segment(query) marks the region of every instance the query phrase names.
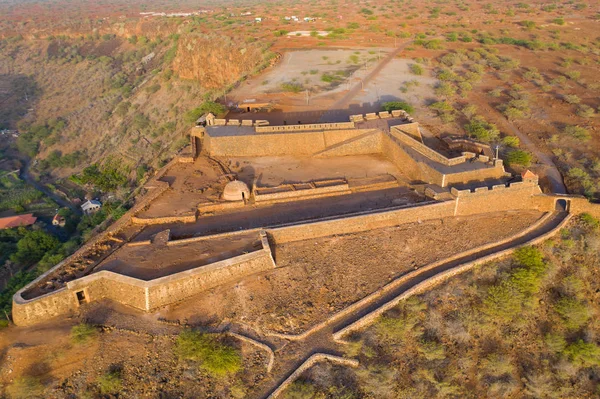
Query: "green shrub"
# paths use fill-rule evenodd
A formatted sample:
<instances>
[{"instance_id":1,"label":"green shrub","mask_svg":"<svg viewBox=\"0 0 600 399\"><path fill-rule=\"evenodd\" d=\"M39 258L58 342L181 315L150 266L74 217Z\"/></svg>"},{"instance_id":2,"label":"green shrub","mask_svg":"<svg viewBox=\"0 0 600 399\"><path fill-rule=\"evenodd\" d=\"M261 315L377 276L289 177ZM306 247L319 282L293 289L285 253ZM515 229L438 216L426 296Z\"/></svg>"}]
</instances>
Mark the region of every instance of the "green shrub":
<instances>
[{"instance_id":1,"label":"green shrub","mask_svg":"<svg viewBox=\"0 0 600 399\"><path fill-rule=\"evenodd\" d=\"M589 131L586 129L582 127L574 125L565 126L564 133L569 135L581 141L588 141L591 139L591 135Z\"/></svg>"},{"instance_id":2,"label":"green shrub","mask_svg":"<svg viewBox=\"0 0 600 399\"><path fill-rule=\"evenodd\" d=\"M559 25L565 25L565 21L563 17L559 17L552 20L552 23Z\"/></svg>"},{"instance_id":3,"label":"green shrub","mask_svg":"<svg viewBox=\"0 0 600 399\"><path fill-rule=\"evenodd\" d=\"M81 323L71 328L71 341L77 344L85 343L96 337L99 331L93 326L85 323Z\"/></svg>"},{"instance_id":4,"label":"green shrub","mask_svg":"<svg viewBox=\"0 0 600 399\"><path fill-rule=\"evenodd\" d=\"M1 330L8 327L9 325L9 321L5 319L0 319L0 330Z\"/></svg>"},{"instance_id":5,"label":"green shrub","mask_svg":"<svg viewBox=\"0 0 600 399\"><path fill-rule=\"evenodd\" d=\"M488 122L481 117L474 117L469 123L464 126L467 133L472 137L480 141L486 142L490 142L495 141L498 137L500 133L497 127L493 124Z\"/></svg>"},{"instance_id":6,"label":"green shrub","mask_svg":"<svg viewBox=\"0 0 600 399\"><path fill-rule=\"evenodd\" d=\"M390 112L396 110L403 110L410 114L414 112L414 107L409 104L405 102L398 101L394 101L392 102L386 102L382 104L382 110Z\"/></svg>"},{"instance_id":7,"label":"green shrub","mask_svg":"<svg viewBox=\"0 0 600 399\"><path fill-rule=\"evenodd\" d=\"M456 42L458 40L458 36L456 32L449 32L446 36L446 40L449 42Z\"/></svg>"},{"instance_id":8,"label":"green shrub","mask_svg":"<svg viewBox=\"0 0 600 399\"><path fill-rule=\"evenodd\" d=\"M11 399L22 399L41 398L44 391L44 387L41 383L38 378L30 376L26 376L15 379L14 381L6 390L8 394Z\"/></svg>"},{"instance_id":9,"label":"green shrub","mask_svg":"<svg viewBox=\"0 0 600 399\"><path fill-rule=\"evenodd\" d=\"M410 64L409 66L411 73L412 73L419 76L423 74L424 72L424 71L423 67L418 64Z\"/></svg>"},{"instance_id":10,"label":"green shrub","mask_svg":"<svg viewBox=\"0 0 600 399\"><path fill-rule=\"evenodd\" d=\"M298 93L305 89L304 88L302 84L293 82L287 82L281 84L281 89L285 92L287 92Z\"/></svg>"},{"instance_id":11,"label":"green shrub","mask_svg":"<svg viewBox=\"0 0 600 399\"><path fill-rule=\"evenodd\" d=\"M417 349L419 352L425 359L430 361L435 360L444 360L446 357L445 350L443 345L434 341L423 341L418 347Z\"/></svg>"},{"instance_id":12,"label":"green shrub","mask_svg":"<svg viewBox=\"0 0 600 399\"><path fill-rule=\"evenodd\" d=\"M518 148L520 144L520 141L518 137L514 136L505 136L502 140L502 142L505 146L513 148Z\"/></svg>"},{"instance_id":13,"label":"green shrub","mask_svg":"<svg viewBox=\"0 0 600 399\"><path fill-rule=\"evenodd\" d=\"M562 97L564 101L570 104L578 104L582 101L581 100L577 95L573 94L569 95L569 94L567 95L563 95Z\"/></svg>"},{"instance_id":14,"label":"green shrub","mask_svg":"<svg viewBox=\"0 0 600 399\"><path fill-rule=\"evenodd\" d=\"M530 166L533 157L529 152L522 150L513 150L508 153L507 157L507 161L508 165L520 165L526 167Z\"/></svg>"},{"instance_id":15,"label":"green shrub","mask_svg":"<svg viewBox=\"0 0 600 399\"><path fill-rule=\"evenodd\" d=\"M200 367L215 376L222 376L236 373L241 369L242 359L238 351L234 348L218 341L214 336L191 330L186 330L179 335L176 342L176 354L182 359L196 361L200 362Z\"/></svg>"},{"instance_id":16,"label":"green shrub","mask_svg":"<svg viewBox=\"0 0 600 399\"><path fill-rule=\"evenodd\" d=\"M517 291L506 281L505 281L500 284L492 286L489 288L483 303L483 313L487 314L492 320L496 320L502 322L507 322L511 320L516 316L521 313L523 299L522 294Z\"/></svg>"},{"instance_id":17,"label":"green shrub","mask_svg":"<svg viewBox=\"0 0 600 399\"><path fill-rule=\"evenodd\" d=\"M600 365L600 347L593 343L586 343L580 339L575 342L575 343L568 345L566 349L564 350L564 354L574 363L581 366L585 367L596 366Z\"/></svg>"},{"instance_id":18,"label":"green shrub","mask_svg":"<svg viewBox=\"0 0 600 399\"><path fill-rule=\"evenodd\" d=\"M532 30L536 25L534 21L528 20L524 20L520 22L521 26L525 27L528 30Z\"/></svg>"},{"instance_id":19,"label":"green shrub","mask_svg":"<svg viewBox=\"0 0 600 399\"><path fill-rule=\"evenodd\" d=\"M285 391L284 398L287 399L313 399L316 392L314 385L308 382L297 380L292 383L289 388Z\"/></svg>"},{"instance_id":20,"label":"green shrub","mask_svg":"<svg viewBox=\"0 0 600 399\"><path fill-rule=\"evenodd\" d=\"M101 394L106 395L118 393L122 387L122 377L120 369L116 369L108 372L100 376L97 381L98 387Z\"/></svg>"},{"instance_id":21,"label":"green shrub","mask_svg":"<svg viewBox=\"0 0 600 399\"><path fill-rule=\"evenodd\" d=\"M561 317L565 325L569 329L577 329L585 325L591 317L589 309L585 304L574 298L568 297L563 297L555 304L554 308Z\"/></svg>"},{"instance_id":22,"label":"green shrub","mask_svg":"<svg viewBox=\"0 0 600 399\"><path fill-rule=\"evenodd\" d=\"M588 213L584 213L580 215L580 217L581 221L589 228L596 229L600 227L600 220L597 219Z\"/></svg>"},{"instance_id":23,"label":"green shrub","mask_svg":"<svg viewBox=\"0 0 600 399\"><path fill-rule=\"evenodd\" d=\"M544 338L545 343L552 352L557 353L562 353L566 346L566 341L563 335L556 333L548 333Z\"/></svg>"}]
</instances>

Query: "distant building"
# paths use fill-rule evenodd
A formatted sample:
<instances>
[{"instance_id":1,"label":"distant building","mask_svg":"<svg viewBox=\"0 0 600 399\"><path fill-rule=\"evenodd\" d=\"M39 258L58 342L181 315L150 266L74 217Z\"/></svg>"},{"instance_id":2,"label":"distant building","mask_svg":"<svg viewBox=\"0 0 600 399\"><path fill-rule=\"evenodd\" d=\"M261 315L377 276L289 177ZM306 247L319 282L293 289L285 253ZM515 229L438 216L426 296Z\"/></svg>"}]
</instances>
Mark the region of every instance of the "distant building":
<instances>
[{"instance_id":1,"label":"distant building","mask_svg":"<svg viewBox=\"0 0 600 399\"><path fill-rule=\"evenodd\" d=\"M262 22L262 18L260 17L256 17L255 20L255 22L259 23Z\"/></svg>"},{"instance_id":2,"label":"distant building","mask_svg":"<svg viewBox=\"0 0 600 399\"><path fill-rule=\"evenodd\" d=\"M55 226L57 226L64 227L66 224L66 219L62 216L57 213L53 218L52 220L52 224Z\"/></svg>"},{"instance_id":3,"label":"distant building","mask_svg":"<svg viewBox=\"0 0 600 399\"><path fill-rule=\"evenodd\" d=\"M88 215L92 214L96 212L100 209L102 205L99 201L95 200L88 200L88 201L84 203L81 207L84 213L84 214Z\"/></svg>"},{"instance_id":4,"label":"distant building","mask_svg":"<svg viewBox=\"0 0 600 399\"><path fill-rule=\"evenodd\" d=\"M24 226L28 226L33 224L36 222L37 218L32 215L34 214L22 214L24 215L19 215L1 218L0 219L0 229L4 229Z\"/></svg>"}]
</instances>

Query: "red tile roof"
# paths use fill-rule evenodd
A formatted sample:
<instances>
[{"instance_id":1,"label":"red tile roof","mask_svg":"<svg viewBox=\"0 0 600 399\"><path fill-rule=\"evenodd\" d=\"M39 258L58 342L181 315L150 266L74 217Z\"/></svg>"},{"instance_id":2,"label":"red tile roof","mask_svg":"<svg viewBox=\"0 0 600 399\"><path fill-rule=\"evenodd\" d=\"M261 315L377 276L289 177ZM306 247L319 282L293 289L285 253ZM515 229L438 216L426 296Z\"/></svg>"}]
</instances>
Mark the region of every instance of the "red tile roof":
<instances>
[{"instance_id":1,"label":"red tile roof","mask_svg":"<svg viewBox=\"0 0 600 399\"><path fill-rule=\"evenodd\" d=\"M522 174L522 178L537 178L538 176L529 170L526 171L526 172Z\"/></svg>"},{"instance_id":2,"label":"red tile roof","mask_svg":"<svg viewBox=\"0 0 600 399\"><path fill-rule=\"evenodd\" d=\"M34 224L37 219L33 214L24 214L22 215L18 215L4 218L0 218L0 229L12 228L22 226L28 226Z\"/></svg>"}]
</instances>

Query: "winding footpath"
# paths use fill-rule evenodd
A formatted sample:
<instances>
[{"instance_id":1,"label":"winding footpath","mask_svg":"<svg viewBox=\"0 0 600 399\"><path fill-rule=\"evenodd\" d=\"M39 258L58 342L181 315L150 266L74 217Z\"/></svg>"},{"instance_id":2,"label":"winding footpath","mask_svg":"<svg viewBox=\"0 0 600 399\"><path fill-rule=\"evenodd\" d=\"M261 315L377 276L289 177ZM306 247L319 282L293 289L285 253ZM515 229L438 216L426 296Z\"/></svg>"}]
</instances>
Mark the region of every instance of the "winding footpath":
<instances>
[{"instance_id":1,"label":"winding footpath","mask_svg":"<svg viewBox=\"0 0 600 399\"><path fill-rule=\"evenodd\" d=\"M287 334L267 333L261 334L256 340L261 341L274 350L275 355L285 359L279 360L276 356L270 378L265 379L263 384L252 396L257 398L276 399L303 372L317 363L326 361L353 367L359 366L357 360L343 357L345 344L344 337L375 322L380 315L397 305L402 300L425 291L455 275L465 272L476 266L508 256L520 247L537 244L558 233L571 217L565 212L547 213L530 227L506 239L481 246L420 268L402 276L361 300L336 313L326 320L299 334Z\"/></svg>"}]
</instances>

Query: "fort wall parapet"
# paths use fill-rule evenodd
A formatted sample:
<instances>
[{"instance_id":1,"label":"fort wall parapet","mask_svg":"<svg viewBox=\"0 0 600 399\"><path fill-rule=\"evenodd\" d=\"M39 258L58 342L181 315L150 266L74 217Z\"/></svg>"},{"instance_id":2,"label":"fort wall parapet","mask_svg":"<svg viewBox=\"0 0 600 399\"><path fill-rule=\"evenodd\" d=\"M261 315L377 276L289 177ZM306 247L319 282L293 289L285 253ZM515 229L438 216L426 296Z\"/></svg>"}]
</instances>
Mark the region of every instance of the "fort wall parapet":
<instances>
[{"instance_id":1,"label":"fort wall parapet","mask_svg":"<svg viewBox=\"0 0 600 399\"><path fill-rule=\"evenodd\" d=\"M302 131L336 130L355 129L355 122L340 122L338 123L330 123L308 124L295 125L265 126L259 126L255 127L256 133L287 132Z\"/></svg>"},{"instance_id":2,"label":"fort wall parapet","mask_svg":"<svg viewBox=\"0 0 600 399\"><path fill-rule=\"evenodd\" d=\"M13 319L16 325L30 325L43 320L76 311L80 305L79 293L85 298L85 302L98 300L106 298L141 310L148 311L183 300L188 297L229 281L235 281L248 275L276 267L266 235L263 231L260 235L262 249L213 263L152 280L146 281L104 270L67 282L66 286L58 290L29 300L24 299L18 292L13 299Z\"/></svg>"},{"instance_id":3,"label":"fort wall parapet","mask_svg":"<svg viewBox=\"0 0 600 399\"><path fill-rule=\"evenodd\" d=\"M268 126L270 121L264 120L250 120L242 119L244 120L234 119L214 119L211 125L218 126L246 126L250 127L255 126L255 127Z\"/></svg>"}]
</instances>

